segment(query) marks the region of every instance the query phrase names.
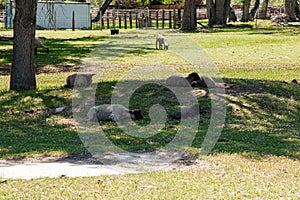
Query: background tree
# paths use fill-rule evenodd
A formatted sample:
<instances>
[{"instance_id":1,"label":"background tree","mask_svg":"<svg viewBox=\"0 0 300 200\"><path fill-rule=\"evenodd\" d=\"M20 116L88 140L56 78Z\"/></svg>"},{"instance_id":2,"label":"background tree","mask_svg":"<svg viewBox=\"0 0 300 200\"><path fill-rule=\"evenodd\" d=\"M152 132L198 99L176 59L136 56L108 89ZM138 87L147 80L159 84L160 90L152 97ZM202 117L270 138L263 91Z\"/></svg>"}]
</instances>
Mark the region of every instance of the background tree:
<instances>
[{"instance_id":1,"label":"background tree","mask_svg":"<svg viewBox=\"0 0 300 200\"><path fill-rule=\"evenodd\" d=\"M207 0L206 3L208 19L208 26L211 27L214 25L219 25L226 26L227 22L227 19L229 15L230 7L230 0Z\"/></svg>"},{"instance_id":2,"label":"background tree","mask_svg":"<svg viewBox=\"0 0 300 200\"><path fill-rule=\"evenodd\" d=\"M255 0L255 2L254 6L251 10L249 14L249 19L250 21L254 21L255 16L258 9L259 8L260 0Z\"/></svg>"},{"instance_id":3,"label":"background tree","mask_svg":"<svg viewBox=\"0 0 300 200\"><path fill-rule=\"evenodd\" d=\"M300 17L299 6L299 2L298 4L297 0L285 0L285 13L287 16L287 20L290 21L299 21Z\"/></svg>"},{"instance_id":4,"label":"background tree","mask_svg":"<svg viewBox=\"0 0 300 200\"><path fill-rule=\"evenodd\" d=\"M248 22L250 18L250 14L249 12L250 8L251 0L244 0L243 3L242 12L243 10L242 15L241 21L244 22Z\"/></svg>"},{"instance_id":5,"label":"background tree","mask_svg":"<svg viewBox=\"0 0 300 200\"><path fill-rule=\"evenodd\" d=\"M260 17L262 19L266 19L267 17L267 12L269 1L270 0L263 0L261 8Z\"/></svg>"},{"instance_id":6,"label":"background tree","mask_svg":"<svg viewBox=\"0 0 300 200\"><path fill-rule=\"evenodd\" d=\"M112 0L105 0L105 2L101 6L98 12L96 17L91 21L96 22L98 22L100 19L100 15L101 15L103 16L108 7L112 2Z\"/></svg>"},{"instance_id":7,"label":"background tree","mask_svg":"<svg viewBox=\"0 0 300 200\"><path fill-rule=\"evenodd\" d=\"M11 73L10 86L10 90L25 90L36 89L36 82L34 60L34 44L35 36L36 20L36 16L37 0L16 0L15 3L15 15L13 23L14 29L14 34L13 53Z\"/></svg>"},{"instance_id":8,"label":"background tree","mask_svg":"<svg viewBox=\"0 0 300 200\"><path fill-rule=\"evenodd\" d=\"M196 29L196 19L195 4L195 0L185 0L184 9L183 17L182 21L182 25L181 29L184 31L192 31Z\"/></svg>"}]
</instances>

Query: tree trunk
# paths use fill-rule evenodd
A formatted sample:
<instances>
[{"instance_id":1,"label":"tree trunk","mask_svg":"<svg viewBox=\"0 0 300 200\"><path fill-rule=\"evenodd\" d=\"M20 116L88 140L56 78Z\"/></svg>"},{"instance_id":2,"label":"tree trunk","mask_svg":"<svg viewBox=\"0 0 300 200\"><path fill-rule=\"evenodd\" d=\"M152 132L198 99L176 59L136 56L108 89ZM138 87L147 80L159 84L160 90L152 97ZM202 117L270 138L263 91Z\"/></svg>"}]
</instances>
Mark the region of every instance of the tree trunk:
<instances>
[{"instance_id":1,"label":"tree trunk","mask_svg":"<svg viewBox=\"0 0 300 200\"><path fill-rule=\"evenodd\" d=\"M216 12L217 24L220 25L226 26L224 25L226 25L227 19L229 15L230 7L230 0L216 0Z\"/></svg>"},{"instance_id":2,"label":"tree trunk","mask_svg":"<svg viewBox=\"0 0 300 200\"><path fill-rule=\"evenodd\" d=\"M195 4L195 0L185 0L184 11L183 15L182 24L181 30L186 31L194 31L196 28L196 21Z\"/></svg>"},{"instance_id":3,"label":"tree trunk","mask_svg":"<svg viewBox=\"0 0 300 200\"><path fill-rule=\"evenodd\" d=\"M267 11L269 0L263 0L262 6L259 18L262 19L266 19L267 17Z\"/></svg>"},{"instance_id":4,"label":"tree trunk","mask_svg":"<svg viewBox=\"0 0 300 200\"><path fill-rule=\"evenodd\" d=\"M255 15L257 11L258 7L259 9L260 0L255 0L255 2L254 6L251 10L249 16L251 18L248 18L252 21L254 21Z\"/></svg>"},{"instance_id":5,"label":"tree trunk","mask_svg":"<svg viewBox=\"0 0 300 200\"><path fill-rule=\"evenodd\" d=\"M297 0L295 0L296 5L295 9L295 13L298 20L299 22L300 16L300 9L299 4Z\"/></svg>"},{"instance_id":6,"label":"tree trunk","mask_svg":"<svg viewBox=\"0 0 300 200\"><path fill-rule=\"evenodd\" d=\"M14 2L16 6L15 8L14 27L14 34L13 53L11 74L10 85L10 90L25 90L36 89L36 82L34 60L34 44L35 36L36 18L36 14L37 0L18 0Z\"/></svg>"},{"instance_id":7,"label":"tree trunk","mask_svg":"<svg viewBox=\"0 0 300 200\"><path fill-rule=\"evenodd\" d=\"M216 19L216 14L215 5L213 0L206 0L207 15L208 19L208 27L212 27L215 23Z\"/></svg>"},{"instance_id":8,"label":"tree trunk","mask_svg":"<svg viewBox=\"0 0 300 200\"><path fill-rule=\"evenodd\" d=\"M297 13L299 14L299 3L298 5L297 0L286 0L285 3L285 13L287 16L287 21L297 21L299 20L298 17L300 17L300 16L297 17Z\"/></svg>"},{"instance_id":9,"label":"tree trunk","mask_svg":"<svg viewBox=\"0 0 300 200\"><path fill-rule=\"evenodd\" d=\"M248 22L249 20L250 15L249 14L251 0L244 0L243 5L243 10L242 17L241 21L244 22Z\"/></svg>"},{"instance_id":10,"label":"tree trunk","mask_svg":"<svg viewBox=\"0 0 300 200\"><path fill-rule=\"evenodd\" d=\"M100 13L103 17L104 15L104 14L108 7L112 1L113 0L105 0L104 4L102 6L99 11L97 15L93 20L92 18L92 22L98 22L100 19Z\"/></svg>"},{"instance_id":11,"label":"tree trunk","mask_svg":"<svg viewBox=\"0 0 300 200\"><path fill-rule=\"evenodd\" d=\"M226 26L228 15L229 17L230 5L230 0L215 0L215 3L214 0L208 0L206 1L208 20L209 20L208 25L210 27L212 27L214 25L219 25Z\"/></svg>"}]
</instances>

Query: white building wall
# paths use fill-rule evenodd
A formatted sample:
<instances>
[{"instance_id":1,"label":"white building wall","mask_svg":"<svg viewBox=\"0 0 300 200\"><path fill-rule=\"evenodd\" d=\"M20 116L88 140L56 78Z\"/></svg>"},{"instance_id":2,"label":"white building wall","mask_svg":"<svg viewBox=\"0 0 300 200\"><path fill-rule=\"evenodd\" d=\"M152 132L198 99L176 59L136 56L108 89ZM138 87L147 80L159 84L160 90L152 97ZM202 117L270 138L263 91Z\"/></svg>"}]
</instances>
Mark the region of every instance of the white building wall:
<instances>
[{"instance_id":1,"label":"white building wall","mask_svg":"<svg viewBox=\"0 0 300 200\"><path fill-rule=\"evenodd\" d=\"M60 2L50 3L38 2L37 7L37 18L36 18L38 27L39 26L48 29L52 29L54 28L54 24L56 21L56 28L59 29L71 29L72 27L72 14L74 10L75 28L78 29L89 29L91 28L90 5L89 3L68 3ZM54 19L55 17L56 15L56 20Z\"/></svg>"}]
</instances>

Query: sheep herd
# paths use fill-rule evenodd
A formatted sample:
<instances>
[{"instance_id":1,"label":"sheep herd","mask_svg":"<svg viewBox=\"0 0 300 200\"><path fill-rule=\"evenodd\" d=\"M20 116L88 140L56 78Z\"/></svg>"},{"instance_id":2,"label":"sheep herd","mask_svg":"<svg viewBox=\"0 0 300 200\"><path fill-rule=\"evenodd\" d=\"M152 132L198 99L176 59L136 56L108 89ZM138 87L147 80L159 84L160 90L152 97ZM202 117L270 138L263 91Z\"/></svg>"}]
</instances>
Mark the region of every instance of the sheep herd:
<instances>
[{"instance_id":1,"label":"sheep herd","mask_svg":"<svg viewBox=\"0 0 300 200\"><path fill-rule=\"evenodd\" d=\"M130 110L122 105L116 104L101 104L103 105L94 106L88 110L87 117L88 121L94 122L109 121L116 122L122 120L142 120L143 116L140 109L136 109ZM169 77L166 81L166 86L179 87L189 87L187 86L205 88L216 87L216 82L211 78L207 76L200 76L198 73L194 72L185 77L180 75L174 75ZM96 74L73 74L67 77L66 82L65 88L82 87L87 87L91 86L92 82L92 77ZM178 120L185 118L193 117L199 114L199 104L194 104L189 107L181 108L174 111L171 118Z\"/></svg>"}]
</instances>

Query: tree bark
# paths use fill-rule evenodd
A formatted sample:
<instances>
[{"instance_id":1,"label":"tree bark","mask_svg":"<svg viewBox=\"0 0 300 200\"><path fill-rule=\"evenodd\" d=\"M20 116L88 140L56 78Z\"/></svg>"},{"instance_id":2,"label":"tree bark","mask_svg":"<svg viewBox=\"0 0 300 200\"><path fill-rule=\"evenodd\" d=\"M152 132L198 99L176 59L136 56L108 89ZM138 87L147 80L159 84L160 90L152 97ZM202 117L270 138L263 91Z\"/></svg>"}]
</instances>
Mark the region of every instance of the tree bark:
<instances>
[{"instance_id":1,"label":"tree bark","mask_svg":"<svg viewBox=\"0 0 300 200\"><path fill-rule=\"evenodd\" d=\"M230 0L208 0L206 1L208 20L208 26L211 27L214 25L219 25L226 26L227 22L227 19L229 15L230 9Z\"/></svg>"},{"instance_id":2,"label":"tree bark","mask_svg":"<svg viewBox=\"0 0 300 200\"><path fill-rule=\"evenodd\" d=\"M13 53L11 74L10 85L10 90L25 90L36 89L36 82L34 60L34 44L35 36L36 18L36 14L37 0L16 0L15 15L13 24L14 26L14 34Z\"/></svg>"},{"instance_id":3,"label":"tree bark","mask_svg":"<svg viewBox=\"0 0 300 200\"><path fill-rule=\"evenodd\" d=\"M196 21L195 4L195 0L185 0L184 11L183 15L182 24L181 30L186 31L194 31L196 28Z\"/></svg>"},{"instance_id":4,"label":"tree bark","mask_svg":"<svg viewBox=\"0 0 300 200\"><path fill-rule=\"evenodd\" d=\"M296 16L298 15L297 14L299 15L299 3L298 5L297 0L285 0L285 13L287 16L287 21L298 21L300 16Z\"/></svg>"},{"instance_id":5,"label":"tree bark","mask_svg":"<svg viewBox=\"0 0 300 200\"><path fill-rule=\"evenodd\" d=\"M243 10L242 17L241 21L244 22L248 22L250 17L249 13L251 0L244 0L243 3Z\"/></svg>"}]
</instances>

